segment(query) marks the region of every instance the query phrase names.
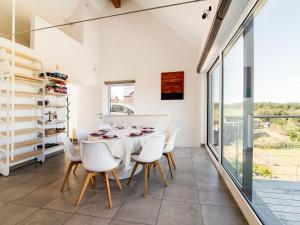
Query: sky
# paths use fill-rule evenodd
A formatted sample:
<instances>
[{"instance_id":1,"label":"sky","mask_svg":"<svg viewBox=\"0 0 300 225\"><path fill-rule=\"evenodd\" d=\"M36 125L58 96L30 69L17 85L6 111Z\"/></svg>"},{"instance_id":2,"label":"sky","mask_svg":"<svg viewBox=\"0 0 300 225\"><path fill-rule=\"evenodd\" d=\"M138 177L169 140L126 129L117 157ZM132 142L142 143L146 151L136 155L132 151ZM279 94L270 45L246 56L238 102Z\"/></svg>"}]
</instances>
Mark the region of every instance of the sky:
<instances>
[{"instance_id":1,"label":"sky","mask_svg":"<svg viewBox=\"0 0 300 225\"><path fill-rule=\"evenodd\" d=\"M300 0L269 0L257 15L254 21L254 57L255 61L254 96L255 102L267 101L278 102L300 102L300 18L299 14L300 4Z\"/></svg>"},{"instance_id":2,"label":"sky","mask_svg":"<svg viewBox=\"0 0 300 225\"><path fill-rule=\"evenodd\" d=\"M300 102L300 18L299 14L300 4L300 0L268 0L255 17L254 22L254 102L276 102L280 103L291 102ZM243 38L241 37L235 44L224 58L224 103L243 102Z\"/></svg>"}]
</instances>

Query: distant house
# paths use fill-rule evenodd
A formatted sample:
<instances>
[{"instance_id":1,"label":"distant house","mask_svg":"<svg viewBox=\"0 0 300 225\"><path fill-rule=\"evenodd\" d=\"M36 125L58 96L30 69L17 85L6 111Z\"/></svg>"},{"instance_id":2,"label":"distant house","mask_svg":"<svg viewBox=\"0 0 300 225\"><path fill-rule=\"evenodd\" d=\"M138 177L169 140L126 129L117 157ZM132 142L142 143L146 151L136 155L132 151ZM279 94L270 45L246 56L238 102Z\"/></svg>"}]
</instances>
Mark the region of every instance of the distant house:
<instances>
[{"instance_id":1,"label":"distant house","mask_svg":"<svg viewBox=\"0 0 300 225\"><path fill-rule=\"evenodd\" d=\"M264 122L263 124L263 128L269 128L270 126L270 122Z\"/></svg>"}]
</instances>

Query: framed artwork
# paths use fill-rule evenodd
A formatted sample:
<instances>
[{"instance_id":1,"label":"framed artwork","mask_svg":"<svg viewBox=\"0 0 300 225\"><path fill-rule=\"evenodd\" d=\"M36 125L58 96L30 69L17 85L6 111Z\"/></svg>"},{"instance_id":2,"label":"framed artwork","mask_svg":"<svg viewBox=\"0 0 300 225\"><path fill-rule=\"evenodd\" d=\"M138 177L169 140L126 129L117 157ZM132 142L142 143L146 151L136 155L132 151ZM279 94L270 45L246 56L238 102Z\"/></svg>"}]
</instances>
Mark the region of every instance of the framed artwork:
<instances>
[{"instance_id":1,"label":"framed artwork","mask_svg":"<svg viewBox=\"0 0 300 225\"><path fill-rule=\"evenodd\" d=\"M161 73L161 100L180 100L184 99L184 73L183 71L180 71L176 72L165 72Z\"/></svg>"}]
</instances>

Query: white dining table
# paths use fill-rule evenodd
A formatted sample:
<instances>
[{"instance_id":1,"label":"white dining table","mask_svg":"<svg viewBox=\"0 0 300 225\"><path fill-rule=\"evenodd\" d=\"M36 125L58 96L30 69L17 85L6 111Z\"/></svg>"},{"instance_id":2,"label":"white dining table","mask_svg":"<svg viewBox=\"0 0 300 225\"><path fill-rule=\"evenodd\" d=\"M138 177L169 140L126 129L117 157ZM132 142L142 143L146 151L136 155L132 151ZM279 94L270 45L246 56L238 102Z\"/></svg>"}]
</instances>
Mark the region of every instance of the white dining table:
<instances>
[{"instance_id":1,"label":"white dining table","mask_svg":"<svg viewBox=\"0 0 300 225\"><path fill-rule=\"evenodd\" d=\"M136 133L140 131L140 129L114 129L108 132L111 134L114 134L118 136L117 138L112 138L108 139L102 138L104 137L89 136L89 141L102 142L106 143L113 156L117 158L121 159L121 163L117 169L118 174L121 179L129 178L135 162L131 162L131 156L132 154L140 152L144 145L150 137L154 135L155 133L144 134L140 136L132 137L129 136L130 133ZM139 173L142 169L142 165L139 165L135 173L135 174Z\"/></svg>"}]
</instances>

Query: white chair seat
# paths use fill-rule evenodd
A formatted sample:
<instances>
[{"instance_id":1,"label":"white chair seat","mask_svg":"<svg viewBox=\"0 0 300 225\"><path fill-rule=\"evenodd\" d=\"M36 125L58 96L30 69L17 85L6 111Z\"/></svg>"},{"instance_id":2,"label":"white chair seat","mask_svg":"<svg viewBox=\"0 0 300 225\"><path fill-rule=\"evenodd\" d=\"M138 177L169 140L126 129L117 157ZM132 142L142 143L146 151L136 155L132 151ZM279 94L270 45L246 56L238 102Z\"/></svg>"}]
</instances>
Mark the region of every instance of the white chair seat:
<instances>
[{"instance_id":1,"label":"white chair seat","mask_svg":"<svg viewBox=\"0 0 300 225\"><path fill-rule=\"evenodd\" d=\"M138 157L139 159L139 155L132 155L132 157L131 155L132 159L136 160L134 161L139 161Z\"/></svg>"},{"instance_id":2,"label":"white chair seat","mask_svg":"<svg viewBox=\"0 0 300 225\"><path fill-rule=\"evenodd\" d=\"M105 171L109 171L114 169L119 166L119 165L121 161L121 159L119 159L115 158L115 164L112 164L111 166L104 168ZM104 171L100 171L98 172L102 172ZM99 171L94 171L97 172Z\"/></svg>"},{"instance_id":3,"label":"white chair seat","mask_svg":"<svg viewBox=\"0 0 300 225\"><path fill-rule=\"evenodd\" d=\"M76 150L76 152L75 150L69 160L72 161L76 162L80 162L81 160L81 154L79 150Z\"/></svg>"}]
</instances>

